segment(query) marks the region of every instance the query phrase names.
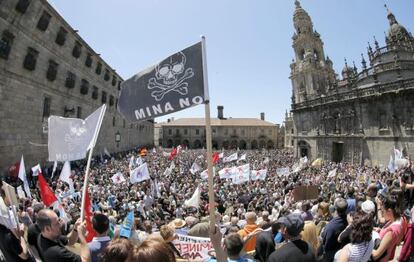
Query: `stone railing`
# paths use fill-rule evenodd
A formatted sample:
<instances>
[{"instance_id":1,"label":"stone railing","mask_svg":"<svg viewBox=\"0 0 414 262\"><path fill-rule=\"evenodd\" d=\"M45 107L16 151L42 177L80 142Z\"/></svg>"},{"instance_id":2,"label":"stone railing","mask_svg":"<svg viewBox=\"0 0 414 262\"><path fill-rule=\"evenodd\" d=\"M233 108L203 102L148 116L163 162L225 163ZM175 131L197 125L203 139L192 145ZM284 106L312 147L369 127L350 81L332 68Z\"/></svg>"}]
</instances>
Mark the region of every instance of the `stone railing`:
<instances>
[{"instance_id":1,"label":"stone railing","mask_svg":"<svg viewBox=\"0 0 414 262\"><path fill-rule=\"evenodd\" d=\"M292 110L299 110L311 107L334 103L340 101L342 102L371 96L375 95L380 95L385 93L396 92L402 91L408 89L414 89L414 78L409 80L401 81L391 83L379 84L361 89L353 89L349 91L340 93L336 93L323 97L319 97L314 99L310 99L301 103L297 103L292 105Z\"/></svg>"}]
</instances>

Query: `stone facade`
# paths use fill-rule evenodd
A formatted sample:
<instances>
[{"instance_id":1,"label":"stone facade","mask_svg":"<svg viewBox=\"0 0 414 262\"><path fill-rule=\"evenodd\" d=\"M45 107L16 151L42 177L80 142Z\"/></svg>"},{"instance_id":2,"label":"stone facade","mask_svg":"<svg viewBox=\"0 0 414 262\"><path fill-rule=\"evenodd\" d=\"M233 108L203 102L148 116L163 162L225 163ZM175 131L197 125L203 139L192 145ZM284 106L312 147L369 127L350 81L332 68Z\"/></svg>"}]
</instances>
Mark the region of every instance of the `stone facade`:
<instances>
[{"instance_id":1,"label":"stone facade","mask_svg":"<svg viewBox=\"0 0 414 262\"><path fill-rule=\"evenodd\" d=\"M252 149L265 148L278 148L280 143L278 139L279 129L279 125L269 122L264 120L264 113L261 113L261 119L247 118L223 118L223 106L218 106L218 118L211 118L212 138L213 148L217 149L226 148ZM191 148L201 148L206 146L205 143L206 136L205 131L205 118L181 118L183 119L171 120L167 122L158 124L162 130L160 138L163 147L171 147L179 145L185 145Z\"/></svg>"},{"instance_id":2,"label":"stone facade","mask_svg":"<svg viewBox=\"0 0 414 262\"><path fill-rule=\"evenodd\" d=\"M332 68L332 61L324 55L323 44L319 33L313 30L313 24L307 13L301 6L297 0L293 19L295 30L293 37L293 47L296 58L291 64L292 96L292 109L294 124L294 146L297 157L305 155L311 158L321 157L327 160L340 161L344 160L357 164L370 163L374 165L387 165L393 148L401 149L404 154L414 154L414 39L403 26L398 23L394 15L389 10L387 17L391 26L385 39L386 47L380 47L378 41L374 41L375 47L368 46L368 61L361 55L362 69L359 73L355 65L349 67L346 61L339 80Z\"/></svg>"},{"instance_id":3,"label":"stone facade","mask_svg":"<svg viewBox=\"0 0 414 262\"><path fill-rule=\"evenodd\" d=\"M294 147L294 126L293 117L291 111L290 113L286 112L285 116L284 125L285 130L284 135L284 148L288 148L293 149Z\"/></svg>"},{"instance_id":4,"label":"stone facade","mask_svg":"<svg viewBox=\"0 0 414 262\"><path fill-rule=\"evenodd\" d=\"M85 118L105 102L108 106L97 144L94 150L95 154L103 153L105 147L110 152L115 152L143 145L149 145L153 143L153 122L144 122L136 124L127 124L116 110L118 94L122 78L106 63L100 57L53 8L46 0L13 0L9 1L0 1L0 155L0 170L4 170L19 160L23 153L27 168L39 162L44 165L48 157L47 146L47 120L50 115ZM121 141L115 142L115 134L120 134Z\"/></svg>"}]
</instances>

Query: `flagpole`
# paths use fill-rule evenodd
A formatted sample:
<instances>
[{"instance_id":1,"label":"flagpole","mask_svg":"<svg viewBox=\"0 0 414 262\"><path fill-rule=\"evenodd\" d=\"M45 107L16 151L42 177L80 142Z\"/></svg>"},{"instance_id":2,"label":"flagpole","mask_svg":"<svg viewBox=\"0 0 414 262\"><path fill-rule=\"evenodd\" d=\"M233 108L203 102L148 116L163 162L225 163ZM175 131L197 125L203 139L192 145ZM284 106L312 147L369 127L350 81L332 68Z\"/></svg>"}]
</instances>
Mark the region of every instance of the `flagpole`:
<instances>
[{"instance_id":1,"label":"flagpole","mask_svg":"<svg viewBox=\"0 0 414 262\"><path fill-rule=\"evenodd\" d=\"M208 86L207 64L206 55L206 47L205 36L201 36L202 42L202 51L203 71L203 75L205 98L205 115L206 135L207 157L208 182L209 209L210 225L210 231L215 233L215 223L216 225L215 216L215 200L213 184L214 184L214 178L212 162L212 144L211 127L210 112L210 108Z\"/></svg>"},{"instance_id":2,"label":"flagpole","mask_svg":"<svg viewBox=\"0 0 414 262\"><path fill-rule=\"evenodd\" d=\"M81 216L80 214L81 221L83 221L85 212L85 204L86 195L88 188L87 183L88 185L88 179L90 167L91 157L92 159L93 146L89 151L88 159L86 168L84 181L82 195L81 212Z\"/></svg>"}]
</instances>

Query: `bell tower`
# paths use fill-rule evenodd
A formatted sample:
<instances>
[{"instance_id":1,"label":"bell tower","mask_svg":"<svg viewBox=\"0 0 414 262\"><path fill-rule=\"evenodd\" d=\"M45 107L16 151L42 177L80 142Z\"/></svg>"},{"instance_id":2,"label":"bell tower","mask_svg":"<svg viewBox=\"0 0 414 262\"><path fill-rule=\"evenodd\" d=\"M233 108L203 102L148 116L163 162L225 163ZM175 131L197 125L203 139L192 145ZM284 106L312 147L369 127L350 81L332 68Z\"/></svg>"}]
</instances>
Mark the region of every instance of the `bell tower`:
<instances>
[{"instance_id":1,"label":"bell tower","mask_svg":"<svg viewBox=\"0 0 414 262\"><path fill-rule=\"evenodd\" d=\"M295 31L292 38L293 42L292 46L295 53L295 57L290 65L291 69L291 73L290 78L292 82L293 91L292 102L293 104L298 103L324 95L333 85L336 81L336 76L332 66L332 61L327 57L325 58L323 43L318 32L313 29L313 24L311 19L307 12L302 8L300 2L296 0L293 20Z\"/></svg>"}]
</instances>

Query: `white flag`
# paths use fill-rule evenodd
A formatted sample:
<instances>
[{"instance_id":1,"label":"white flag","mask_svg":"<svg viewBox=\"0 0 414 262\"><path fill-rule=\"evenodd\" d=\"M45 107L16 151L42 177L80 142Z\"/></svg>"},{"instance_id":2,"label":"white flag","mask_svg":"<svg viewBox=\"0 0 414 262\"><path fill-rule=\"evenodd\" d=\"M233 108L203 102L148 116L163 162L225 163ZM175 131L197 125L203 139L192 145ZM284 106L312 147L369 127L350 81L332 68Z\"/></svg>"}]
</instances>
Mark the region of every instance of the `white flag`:
<instances>
[{"instance_id":1,"label":"white flag","mask_svg":"<svg viewBox=\"0 0 414 262\"><path fill-rule=\"evenodd\" d=\"M207 169L203 171L200 173L200 175L202 180L207 180L208 178L208 170Z\"/></svg>"},{"instance_id":2,"label":"white flag","mask_svg":"<svg viewBox=\"0 0 414 262\"><path fill-rule=\"evenodd\" d=\"M131 184L142 182L142 181L150 179L149 172L147 165L147 163L145 163L135 168L137 169L132 170L130 176L130 180Z\"/></svg>"},{"instance_id":3,"label":"white flag","mask_svg":"<svg viewBox=\"0 0 414 262\"><path fill-rule=\"evenodd\" d=\"M219 154L219 158L223 158L224 156L224 152L223 152Z\"/></svg>"},{"instance_id":4,"label":"white flag","mask_svg":"<svg viewBox=\"0 0 414 262\"><path fill-rule=\"evenodd\" d=\"M172 171L173 170L169 167L168 166L165 170L163 175L166 176L167 176L171 175Z\"/></svg>"},{"instance_id":5,"label":"white flag","mask_svg":"<svg viewBox=\"0 0 414 262\"><path fill-rule=\"evenodd\" d=\"M23 182L23 186L27 196L30 198L32 198L30 191L29 185L27 179L25 168L24 159L22 154L20 165L19 167L19 171L18 175L19 179Z\"/></svg>"},{"instance_id":6,"label":"white flag","mask_svg":"<svg viewBox=\"0 0 414 262\"><path fill-rule=\"evenodd\" d=\"M60 180L69 184L70 192L73 194L75 192L74 188L74 184L72 179L70 178L71 174L70 162L66 160L63 166L62 170L59 177Z\"/></svg>"},{"instance_id":7,"label":"white flag","mask_svg":"<svg viewBox=\"0 0 414 262\"><path fill-rule=\"evenodd\" d=\"M235 176L232 177L232 180L233 184L240 184L246 182L248 182L250 177L250 164L246 164L246 165L239 166L236 168L236 172Z\"/></svg>"},{"instance_id":8,"label":"white flag","mask_svg":"<svg viewBox=\"0 0 414 262\"><path fill-rule=\"evenodd\" d=\"M51 179L53 179L55 173L57 168L57 161L54 161L53 169L52 172Z\"/></svg>"},{"instance_id":9,"label":"white flag","mask_svg":"<svg viewBox=\"0 0 414 262\"><path fill-rule=\"evenodd\" d=\"M218 172L220 179L229 179L233 177L235 174L236 176L237 170L236 172L236 167L233 167L229 168L227 167L222 169Z\"/></svg>"},{"instance_id":10,"label":"white flag","mask_svg":"<svg viewBox=\"0 0 414 262\"><path fill-rule=\"evenodd\" d=\"M201 170L201 167L195 162L194 162L190 169L190 171L193 175L197 172Z\"/></svg>"},{"instance_id":11,"label":"white flag","mask_svg":"<svg viewBox=\"0 0 414 262\"><path fill-rule=\"evenodd\" d=\"M24 191L22 187L23 186L18 186L17 189L17 194L19 198L20 199L24 199L26 196Z\"/></svg>"},{"instance_id":12,"label":"white flag","mask_svg":"<svg viewBox=\"0 0 414 262\"><path fill-rule=\"evenodd\" d=\"M33 172L32 176L37 176L42 173L42 171L40 165L40 164L35 165L37 166L32 167L32 174Z\"/></svg>"},{"instance_id":13,"label":"white flag","mask_svg":"<svg viewBox=\"0 0 414 262\"><path fill-rule=\"evenodd\" d=\"M244 154L237 160L239 161L246 160L246 154Z\"/></svg>"},{"instance_id":14,"label":"white flag","mask_svg":"<svg viewBox=\"0 0 414 262\"><path fill-rule=\"evenodd\" d=\"M191 198L188 200L187 200L184 202L185 206L190 207L194 207L199 208L200 204L200 189L201 188L197 187Z\"/></svg>"},{"instance_id":15,"label":"white flag","mask_svg":"<svg viewBox=\"0 0 414 262\"><path fill-rule=\"evenodd\" d=\"M67 118L56 116L50 116L48 120L48 141L49 161L69 161L82 159L86 157L86 152L95 146L95 145L106 109L106 104L104 104L84 120L73 118Z\"/></svg>"},{"instance_id":16,"label":"white flag","mask_svg":"<svg viewBox=\"0 0 414 262\"><path fill-rule=\"evenodd\" d=\"M105 146L104 151L104 152L108 157L112 157L111 156L109 152Z\"/></svg>"},{"instance_id":17,"label":"white flag","mask_svg":"<svg viewBox=\"0 0 414 262\"><path fill-rule=\"evenodd\" d=\"M135 157L133 156L131 156L129 164L129 168L130 170L134 168L133 167L135 166Z\"/></svg>"},{"instance_id":18,"label":"white flag","mask_svg":"<svg viewBox=\"0 0 414 262\"><path fill-rule=\"evenodd\" d=\"M328 178L332 178L336 176L337 168L334 169L330 171L329 170L328 177Z\"/></svg>"},{"instance_id":19,"label":"white flag","mask_svg":"<svg viewBox=\"0 0 414 262\"><path fill-rule=\"evenodd\" d=\"M118 184L122 183L126 181L123 175L121 175L123 174L119 172L115 174L114 174L111 178L114 184Z\"/></svg>"},{"instance_id":20,"label":"white flag","mask_svg":"<svg viewBox=\"0 0 414 262\"><path fill-rule=\"evenodd\" d=\"M251 180L265 180L267 175L267 170L265 169L261 169L263 170L252 170L251 173Z\"/></svg>"},{"instance_id":21,"label":"white flag","mask_svg":"<svg viewBox=\"0 0 414 262\"><path fill-rule=\"evenodd\" d=\"M235 161L239 158L238 157L237 153L235 153L227 157L224 157L223 161L224 163L228 162Z\"/></svg>"},{"instance_id":22,"label":"white flag","mask_svg":"<svg viewBox=\"0 0 414 262\"><path fill-rule=\"evenodd\" d=\"M140 156L138 157L137 157L136 161L136 165L139 166L143 164L143 160Z\"/></svg>"}]
</instances>

